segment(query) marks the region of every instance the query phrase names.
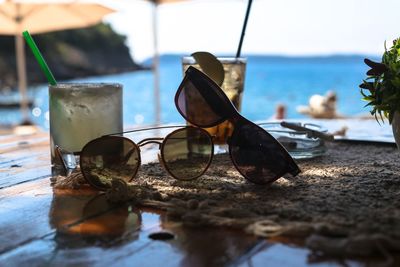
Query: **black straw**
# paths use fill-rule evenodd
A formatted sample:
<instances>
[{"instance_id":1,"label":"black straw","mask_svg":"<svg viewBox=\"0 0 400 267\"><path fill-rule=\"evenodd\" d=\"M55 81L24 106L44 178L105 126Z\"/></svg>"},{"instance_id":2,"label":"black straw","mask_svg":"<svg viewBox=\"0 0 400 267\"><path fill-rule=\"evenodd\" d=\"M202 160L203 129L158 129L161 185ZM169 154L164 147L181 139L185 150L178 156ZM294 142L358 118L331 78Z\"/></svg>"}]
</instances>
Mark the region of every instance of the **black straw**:
<instances>
[{"instance_id":1,"label":"black straw","mask_svg":"<svg viewBox=\"0 0 400 267\"><path fill-rule=\"evenodd\" d=\"M241 50L244 37L247 25L247 23L251 7L252 3L252 0L249 0L247 8L244 22L242 30L239 44L238 49L236 54L236 58L239 58L241 54Z\"/></svg>"}]
</instances>

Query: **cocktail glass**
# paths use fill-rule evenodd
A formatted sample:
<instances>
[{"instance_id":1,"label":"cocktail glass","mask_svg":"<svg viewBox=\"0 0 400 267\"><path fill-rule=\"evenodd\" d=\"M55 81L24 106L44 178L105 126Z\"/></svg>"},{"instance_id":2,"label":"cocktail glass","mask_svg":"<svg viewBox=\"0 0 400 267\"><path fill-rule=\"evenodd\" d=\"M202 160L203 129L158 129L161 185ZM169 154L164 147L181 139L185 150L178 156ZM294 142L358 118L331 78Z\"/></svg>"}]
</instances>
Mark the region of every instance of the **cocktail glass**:
<instances>
[{"instance_id":1,"label":"cocktail glass","mask_svg":"<svg viewBox=\"0 0 400 267\"><path fill-rule=\"evenodd\" d=\"M123 128L122 97L122 85L115 83L61 83L49 86L50 131L51 161L53 167L63 168L56 155L55 147L58 146L63 149L76 155L88 141L106 134L122 132ZM65 159L68 166L72 168L75 167L76 158L70 156Z\"/></svg>"}]
</instances>

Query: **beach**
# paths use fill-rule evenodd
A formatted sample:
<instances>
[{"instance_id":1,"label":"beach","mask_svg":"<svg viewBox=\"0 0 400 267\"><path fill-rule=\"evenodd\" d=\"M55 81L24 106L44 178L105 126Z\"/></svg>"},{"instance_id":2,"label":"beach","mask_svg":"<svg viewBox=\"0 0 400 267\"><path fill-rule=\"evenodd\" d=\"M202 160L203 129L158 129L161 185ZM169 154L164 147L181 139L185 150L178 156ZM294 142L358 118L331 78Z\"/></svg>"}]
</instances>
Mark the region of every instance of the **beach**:
<instances>
[{"instance_id":1,"label":"beach","mask_svg":"<svg viewBox=\"0 0 400 267\"><path fill-rule=\"evenodd\" d=\"M243 100L241 114L252 120L265 120L272 117L278 104L285 104L287 111L287 119L303 119L307 117L298 113L296 107L302 105L307 105L310 97L315 94L325 95L327 91L332 90L336 92L338 100L337 105L337 113L347 116L368 116L370 110L363 106L367 103L362 101L358 86L364 77L367 68L363 62L364 56L301 57L253 56L248 56ZM124 84L124 126L154 124L154 116L153 77L151 71L145 70L104 76L99 76L67 81L91 82L118 82ZM161 57L161 67L160 71L161 77L161 117L162 123L172 123L183 122L183 119L176 110L173 99L182 77L181 55L166 55ZM30 98L34 100L33 111L31 115L32 121L46 130L48 129L48 90L46 84L29 87ZM20 113L18 109L7 110L3 108L0 112L0 124L10 124L20 121ZM152 65L149 60L144 65Z\"/></svg>"}]
</instances>

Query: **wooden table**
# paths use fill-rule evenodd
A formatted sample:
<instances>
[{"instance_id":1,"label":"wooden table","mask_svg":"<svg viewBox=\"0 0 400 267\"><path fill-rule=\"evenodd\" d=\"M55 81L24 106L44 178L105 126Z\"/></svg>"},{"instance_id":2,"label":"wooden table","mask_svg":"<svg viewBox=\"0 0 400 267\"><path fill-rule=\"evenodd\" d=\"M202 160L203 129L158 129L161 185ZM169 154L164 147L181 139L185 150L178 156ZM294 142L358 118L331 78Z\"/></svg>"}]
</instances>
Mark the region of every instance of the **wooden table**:
<instances>
[{"instance_id":1,"label":"wooden table","mask_svg":"<svg viewBox=\"0 0 400 267\"><path fill-rule=\"evenodd\" d=\"M35 134L23 136L13 135L0 136L0 266L125 266L308 266L312 261L311 252L301 246L302 241L277 239L271 240L261 239L228 229L212 228L185 228L175 223L168 222L162 212L135 207L130 204L112 206L96 191L90 188L82 190L67 190L53 189L50 183L51 171L49 155L49 134L40 132ZM340 265L344 263L352 265L361 263L353 260L340 261L329 260L322 263L314 263L313 266ZM148 236L161 231L166 231L173 234L173 238L166 240L153 240Z\"/></svg>"}]
</instances>

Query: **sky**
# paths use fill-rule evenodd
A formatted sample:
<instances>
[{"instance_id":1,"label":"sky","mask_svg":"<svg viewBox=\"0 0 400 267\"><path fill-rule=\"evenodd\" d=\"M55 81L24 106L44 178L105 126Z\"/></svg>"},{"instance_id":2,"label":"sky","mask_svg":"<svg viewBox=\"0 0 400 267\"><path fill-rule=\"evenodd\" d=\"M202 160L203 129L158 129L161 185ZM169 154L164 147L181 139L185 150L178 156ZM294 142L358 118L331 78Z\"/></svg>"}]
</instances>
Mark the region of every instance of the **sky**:
<instances>
[{"instance_id":1,"label":"sky","mask_svg":"<svg viewBox=\"0 0 400 267\"><path fill-rule=\"evenodd\" d=\"M384 40L390 41L400 36L399 16L400 0L254 0L242 49L242 54L292 55L297 56L312 55L357 54L380 55L384 50ZM178 3L160 5L156 8L146 0L103 0L102 2L118 11L106 17L105 21L110 23L117 32L124 34L128 37L127 43L135 60L140 62L152 56L154 52L153 35L153 17L154 11L157 16L158 51L162 54L171 53L190 54L196 51L208 51L217 55L235 55L239 40L247 3L247 0L191 0Z\"/></svg>"}]
</instances>

